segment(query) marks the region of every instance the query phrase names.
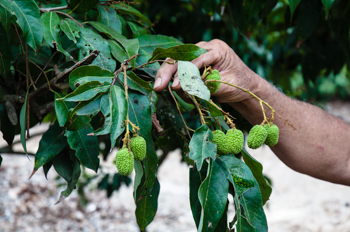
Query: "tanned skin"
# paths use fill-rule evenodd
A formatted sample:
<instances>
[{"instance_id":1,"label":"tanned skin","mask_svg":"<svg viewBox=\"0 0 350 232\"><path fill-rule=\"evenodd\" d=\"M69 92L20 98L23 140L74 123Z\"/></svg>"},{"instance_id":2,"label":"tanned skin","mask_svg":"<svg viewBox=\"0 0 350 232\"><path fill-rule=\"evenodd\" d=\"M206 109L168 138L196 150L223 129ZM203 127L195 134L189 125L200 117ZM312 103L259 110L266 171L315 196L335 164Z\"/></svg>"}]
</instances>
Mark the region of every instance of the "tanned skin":
<instances>
[{"instance_id":1,"label":"tanned skin","mask_svg":"<svg viewBox=\"0 0 350 232\"><path fill-rule=\"evenodd\" d=\"M219 71L222 80L231 83L249 90L272 106L277 113L285 118L283 119L279 118L276 114L274 122L280 129L279 143L271 148L274 153L287 165L296 171L330 182L346 185L350 185L350 125L343 121L329 114L316 106L290 98L279 91L271 84L248 68L236 54L227 44L220 40L213 40L209 42L200 42L196 45L209 51L191 62L199 68L209 66ZM221 84L220 89L214 95L219 102L223 103L227 103L235 109L253 125L260 124L263 120L263 115L259 101L247 93L228 85ZM174 76L172 88L179 91L181 88L176 72L177 68L177 64L163 63L158 71L154 87L155 91L161 91L165 89ZM266 107L266 114L270 115L270 110ZM296 130L286 122L286 120L296 128Z\"/></svg>"}]
</instances>

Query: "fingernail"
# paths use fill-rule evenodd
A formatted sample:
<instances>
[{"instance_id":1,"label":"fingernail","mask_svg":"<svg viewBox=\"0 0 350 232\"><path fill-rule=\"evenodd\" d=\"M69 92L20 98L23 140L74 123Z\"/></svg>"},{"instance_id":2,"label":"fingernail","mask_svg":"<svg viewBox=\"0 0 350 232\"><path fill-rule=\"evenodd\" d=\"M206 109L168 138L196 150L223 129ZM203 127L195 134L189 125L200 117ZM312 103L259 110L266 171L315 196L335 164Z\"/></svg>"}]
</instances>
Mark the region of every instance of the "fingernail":
<instances>
[{"instance_id":1,"label":"fingernail","mask_svg":"<svg viewBox=\"0 0 350 232\"><path fill-rule=\"evenodd\" d=\"M178 78L175 78L173 83L172 86L173 87L178 87L180 83Z\"/></svg>"},{"instance_id":2,"label":"fingernail","mask_svg":"<svg viewBox=\"0 0 350 232\"><path fill-rule=\"evenodd\" d=\"M157 77L155 83L154 82L154 87L153 88L155 89L159 87L162 83L162 81L160 77Z\"/></svg>"}]
</instances>

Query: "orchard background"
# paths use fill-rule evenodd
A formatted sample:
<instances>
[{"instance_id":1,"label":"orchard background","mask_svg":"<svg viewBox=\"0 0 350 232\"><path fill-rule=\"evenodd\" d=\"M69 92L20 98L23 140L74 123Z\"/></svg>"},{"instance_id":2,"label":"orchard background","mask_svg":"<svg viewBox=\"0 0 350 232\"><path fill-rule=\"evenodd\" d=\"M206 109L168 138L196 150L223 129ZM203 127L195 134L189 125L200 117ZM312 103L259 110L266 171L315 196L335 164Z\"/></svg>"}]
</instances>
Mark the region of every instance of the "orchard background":
<instances>
[{"instance_id":1,"label":"orchard background","mask_svg":"<svg viewBox=\"0 0 350 232\"><path fill-rule=\"evenodd\" d=\"M221 39L230 45L250 68L279 87L287 95L307 101L320 102L334 98L349 98L349 25L350 3L343 1L314 0L310 1L234 1L174 1L120 2L89 0L80 1L68 1L0 0L0 119L2 136L7 145L2 143L1 153L17 154L15 135L19 135L23 150L30 158L34 177L41 166L46 176L55 170L60 177L56 180L59 185L66 181L57 202L61 202L73 192L79 193L79 208L89 203L86 194L94 185L107 192L108 198L124 184L134 186L133 196L136 204L135 214L138 225L142 231L152 222L158 208L158 196L160 189L157 172L171 151L180 148L183 162L188 164L190 168L190 202L193 218L199 231L224 231L234 228L238 231L267 231L267 224L263 207L271 193L269 176L264 176L260 164L246 151L242 152L243 158L232 156L215 159L216 154L197 154L202 145L197 137L218 127L228 130L223 114L210 108L208 95L195 96L202 100L199 105L209 109L207 122L209 126L201 125L200 115L191 113L197 104L188 104L168 91L157 94L152 88L155 73L163 59L176 52L176 60L187 62L205 52L192 44L202 40ZM103 162L113 155L112 148L120 148L129 131L130 120L130 134L135 125L140 128L138 132L147 140L147 160L135 163L135 175L133 180L107 168L112 162ZM43 135L36 151L32 151L26 143L32 137L37 137L28 130L39 123L50 123L50 128ZM247 133L251 126L232 109L222 104L222 108L237 119L233 122ZM207 185L212 178L227 187L212 195L214 186ZM190 133L183 124L184 120L195 132ZM14 162L9 155L1 165ZM213 217L211 212L220 210L219 216ZM218 176L229 171L227 179ZM235 208L236 216L231 215L229 209ZM202 200L211 195L213 202ZM188 149L191 142L195 145L192 151ZM240 167L231 173L234 166ZM247 198L250 204L243 203Z\"/></svg>"}]
</instances>

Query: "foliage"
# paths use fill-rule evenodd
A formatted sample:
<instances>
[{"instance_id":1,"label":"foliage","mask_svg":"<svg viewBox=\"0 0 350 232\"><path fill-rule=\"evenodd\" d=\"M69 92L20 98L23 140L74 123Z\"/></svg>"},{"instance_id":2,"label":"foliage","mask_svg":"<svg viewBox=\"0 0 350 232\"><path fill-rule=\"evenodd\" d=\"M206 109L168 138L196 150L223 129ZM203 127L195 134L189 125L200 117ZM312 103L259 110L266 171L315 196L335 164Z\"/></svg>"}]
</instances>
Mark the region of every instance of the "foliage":
<instances>
[{"instance_id":1,"label":"foliage","mask_svg":"<svg viewBox=\"0 0 350 232\"><path fill-rule=\"evenodd\" d=\"M262 166L244 150L240 153L244 161L232 154L217 156L217 146L212 141L212 131L219 128L225 133L233 123L224 109L214 103L200 71L190 61L207 51L190 43L215 37L221 38L232 45L245 62L262 76L271 76L274 81L288 89L291 83L288 77L302 73L305 83L317 82L317 77L340 74L347 75L344 65L348 63L348 26L349 4L345 1L281 1L274 0L260 1L216 1L212 0L184 2L168 1L149 1L139 5L131 3L93 0L77 1L49 0L45 1L25 0L0 0L0 123L3 137L11 147L15 134L20 134L23 147L26 154L26 140L29 136L29 128L40 122L50 122L51 126L43 135L36 154L33 174L42 167L46 176L52 166L68 184L57 202L64 200L78 185L78 191L83 197L83 188L92 179L98 177L99 181L98 188L107 190L108 197L124 183L129 186L131 179L117 173L113 175L105 172L100 164L101 153L105 160L112 149L130 146L130 135L141 135L147 143L146 158L141 161L135 161L134 197L136 205L135 215L140 229L144 230L152 221L157 210L160 187L156 174L159 162L155 150L160 149L166 153L180 147L184 159L190 166L190 203L194 219L199 231L227 231L235 227L237 231L267 231L267 223L263 208L271 193L271 188L262 173ZM157 70L166 57L171 57L177 62L181 85L192 100L192 105L184 101L174 92L168 90L157 94L152 87ZM183 9L193 14L191 23L181 24ZM227 213L228 207L236 207L236 216L228 223ZM169 27L174 24L172 35L178 38L162 35L162 28ZM85 168L96 172L96 176L88 177ZM161 21L156 26L159 34L154 34L154 23L157 19ZM228 202L228 193L233 196L234 202ZM261 103L273 110L266 102L258 98ZM332 30L323 30L327 24ZM148 18L140 12L148 12ZM280 78L282 69L285 76Z\"/></svg>"}]
</instances>

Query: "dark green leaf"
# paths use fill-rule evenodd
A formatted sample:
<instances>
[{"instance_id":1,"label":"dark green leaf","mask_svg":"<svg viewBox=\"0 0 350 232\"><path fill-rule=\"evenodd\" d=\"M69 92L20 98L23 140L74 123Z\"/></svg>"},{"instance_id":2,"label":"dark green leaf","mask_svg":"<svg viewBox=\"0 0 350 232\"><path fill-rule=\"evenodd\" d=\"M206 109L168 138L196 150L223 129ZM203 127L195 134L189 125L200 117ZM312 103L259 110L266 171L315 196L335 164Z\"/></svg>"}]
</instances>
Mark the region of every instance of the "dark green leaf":
<instances>
[{"instance_id":1,"label":"dark green leaf","mask_svg":"<svg viewBox=\"0 0 350 232\"><path fill-rule=\"evenodd\" d=\"M181 107L185 110L189 112L193 110L196 107L192 104L190 104L185 101L174 91L172 91L173 94L177 100L181 110Z\"/></svg>"},{"instance_id":2,"label":"dark green leaf","mask_svg":"<svg viewBox=\"0 0 350 232\"><path fill-rule=\"evenodd\" d=\"M35 164L34 169L37 170L42 166L46 164L50 161L58 154L62 151L67 144L67 141L65 136L64 135L64 129L59 126L58 122L56 122L44 133L40 141L38 150L35 156Z\"/></svg>"},{"instance_id":3,"label":"dark green leaf","mask_svg":"<svg viewBox=\"0 0 350 232\"><path fill-rule=\"evenodd\" d=\"M129 58L128 57L126 53L124 48L117 42L113 40L108 40L109 45L111 50L111 52L114 58L121 63L125 62L123 61Z\"/></svg>"},{"instance_id":4,"label":"dark green leaf","mask_svg":"<svg viewBox=\"0 0 350 232\"><path fill-rule=\"evenodd\" d=\"M137 23L129 21L127 23L129 27L132 32L134 38L142 35L149 34L150 32L146 28L142 26Z\"/></svg>"},{"instance_id":5,"label":"dark green leaf","mask_svg":"<svg viewBox=\"0 0 350 232\"><path fill-rule=\"evenodd\" d=\"M15 135L15 131L14 127L11 123L9 119L6 111L4 105L0 103L0 125L1 131L3 135L3 139L7 142L8 145L11 145L13 141Z\"/></svg>"},{"instance_id":6,"label":"dark green leaf","mask_svg":"<svg viewBox=\"0 0 350 232\"><path fill-rule=\"evenodd\" d=\"M136 201L136 208L135 213L137 221L138 224L141 230L144 231L148 225L152 222L156 213L158 206L158 197L160 189L160 186L158 180L156 179L154 183L154 185L151 192L138 201Z\"/></svg>"},{"instance_id":7,"label":"dark green leaf","mask_svg":"<svg viewBox=\"0 0 350 232\"><path fill-rule=\"evenodd\" d=\"M127 74L127 80L129 88L140 92L146 95L151 94L149 93L153 90L150 86L149 83L143 80L139 77L133 72L132 71L128 71ZM118 76L120 80L124 85L124 74L122 73Z\"/></svg>"},{"instance_id":8,"label":"dark green leaf","mask_svg":"<svg viewBox=\"0 0 350 232\"><path fill-rule=\"evenodd\" d=\"M93 133L96 135L103 135L108 134L110 133L111 123L112 122L111 117L110 111L111 107L110 104L110 100L109 95L106 94L102 96L100 106L101 104L101 111L103 114L105 118L104 126L98 129Z\"/></svg>"},{"instance_id":9,"label":"dark green leaf","mask_svg":"<svg viewBox=\"0 0 350 232\"><path fill-rule=\"evenodd\" d=\"M114 72L116 67L116 61L112 59L108 42L100 35L94 32L90 29L82 28L80 28L80 37L78 41L77 46L80 50L79 53L79 60L80 60L94 50L96 50L100 51L100 53L96 59L92 62L92 65L96 65L101 67L103 69L109 70L110 72Z\"/></svg>"},{"instance_id":10,"label":"dark green leaf","mask_svg":"<svg viewBox=\"0 0 350 232\"><path fill-rule=\"evenodd\" d=\"M17 22L21 28L23 32L25 39L30 47L32 47L34 50L38 50L42 40L43 36L42 24L40 20L40 14L38 6L34 0L12 0L10 1L1 1L0 4L1 5L10 12L17 17Z\"/></svg>"},{"instance_id":11,"label":"dark green leaf","mask_svg":"<svg viewBox=\"0 0 350 232\"><path fill-rule=\"evenodd\" d=\"M43 27L44 36L44 40L53 48L55 43L55 47L56 46L58 51L69 57L71 55L65 51L62 47L60 37L59 39L59 34L60 30L59 27L60 23L60 19L56 13L51 11L52 12L46 12L41 15L41 20Z\"/></svg>"},{"instance_id":12,"label":"dark green leaf","mask_svg":"<svg viewBox=\"0 0 350 232\"><path fill-rule=\"evenodd\" d=\"M70 0L70 4L71 12L82 13L84 13L95 7L99 0Z\"/></svg>"},{"instance_id":13,"label":"dark green leaf","mask_svg":"<svg viewBox=\"0 0 350 232\"><path fill-rule=\"evenodd\" d=\"M244 161L250 169L256 180L258 182L262 197L262 202L264 206L270 196L272 191L271 185L269 183L265 178L262 172L263 168L261 164L246 152L245 149L242 152Z\"/></svg>"},{"instance_id":14,"label":"dark green leaf","mask_svg":"<svg viewBox=\"0 0 350 232\"><path fill-rule=\"evenodd\" d=\"M205 162L202 168L199 172L193 167L189 169L189 178L190 198L190 204L193 217L196 224L197 229L198 228L200 221L201 214L201 210L202 208L198 198L198 191L201 184L206 177L207 172L208 164L209 163Z\"/></svg>"},{"instance_id":15,"label":"dark green leaf","mask_svg":"<svg viewBox=\"0 0 350 232\"><path fill-rule=\"evenodd\" d=\"M233 184L235 190L235 194L239 196L249 189L255 186L255 179L251 171L247 165L244 162L237 158L233 155L224 155L226 156L221 156L220 158L224 164L225 168L222 169L226 170L226 172L228 180Z\"/></svg>"},{"instance_id":16,"label":"dark green leaf","mask_svg":"<svg viewBox=\"0 0 350 232\"><path fill-rule=\"evenodd\" d=\"M59 100L57 99L61 99L65 97L66 96L55 91L55 111L58 122L61 127L63 127L66 123L69 115L69 110L75 107L76 103L72 102L66 102L63 100Z\"/></svg>"},{"instance_id":17,"label":"dark green leaf","mask_svg":"<svg viewBox=\"0 0 350 232\"><path fill-rule=\"evenodd\" d=\"M207 50L192 44L186 44L182 45L179 45L175 46L165 49L159 47L154 50L152 56L149 61L157 60L160 59L171 58L175 60L188 61L190 61L194 59L207 52Z\"/></svg>"},{"instance_id":18,"label":"dark green leaf","mask_svg":"<svg viewBox=\"0 0 350 232\"><path fill-rule=\"evenodd\" d=\"M138 54L139 48L139 41L136 39L131 39L127 40L120 40L122 44L125 49L128 59L137 54ZM131 59L133 60L130 60L130 63L133 68L135 67L135 59Z\"/></svg>"},{"instance_id":19,"label":"dark green leaf","mask_svg":"<svg viewBox=\"0 0 350 232\"><path fill-rule=\"evenodd\" d=\"M51 168L53 163L52 164L52 160L48 162L44 165L43 164L43 169L46 180L47 179L49 178L47 176L50 169Z\"/></svg>"},{"instance_id":20,"label":"dark green leaf","mask_svg":"<svg viewBox=\"0 0 350 232\"><path fill-rule=\"evenodd\" d=\"M67 37L75 43L77 43L77 39L75 39L80 37L80 36L79 32L81 27L75 22L71 19L68 18L68 19L61 20L60 25L61 30L65 33Z\"/></svg>"},{"instance_id":21,"label":"dark green leaf","mask_svg":"<svg viewBox=\"0 0 350 232\"><path fill-rule=\"evenodd\" d=\"M205 123L204 125L197 129L193 135L189 145L190 152L189 155L190 158L195 161L197 168L197 170L200 170L205 159L210 158L215 159L216 157L216 146L215 144L211 142L213 135L211 131Z\"/></svg>"},{"instance_id":22,"label":"dark green leaf","mask_svg":"<svg viewBox=\"0 0 350 232\"><path fill-rule=\"evenodd\" d=\"M70 158L70 150L68 149L64 149L52 160L53 164L54 167L58 175L64 179L68 182L71 181L72 177L73 169L74 169L74 165L71 159Z\"/></svg>"},{"instance_id":23,"label":"dark green leaf","mask_svg":"<svg viewBox=\"0 0 350 232\"><path fill-rule=\"evenodd\" d=\"M90 100L98 94L107 92L109 90L110 86L109 84L101 84L100 82L96 81L92 81L86 83L79 86L71 93L65 96L62 100L72 102L85 101Z\"/></svg>"},{"instance_id":24,"label":"dark green leaf","mask_svg":"<svg viewBox=\"0 0 350 232\"><path fill-rule=\"evenodd\" d=\"M77 131L88 125L90 123L91 119L89 115L85 116L86 115L75 115L74 119L70 120L69 122L71 122L67 125L67 130L72 131ZM70 112L68 116L70 116Z\"/></svg>"},{"instance_id":25,"label":"dark green leaf","mask_svg":"<svg viewBox=\"0 0 350 232\"><path fill-rule=\"evenodd\" d=\"M288 1L291 13L291 18L292 18L295 11L295 10L299 4L301 0L286 0Z\"/></svg>"},{"instance_id":26,"label":"dark green leaf","mask_svg":"<svg viewBox=\"0 0 350 232\"><path fill-rule=\"evenodd\" d=\"M63 200L71 194L71 193L75 188L80 176L81 172L80 165L78 161L75 157L71 157L72 161L71 159L70 161L73 166L73 169L70 175L71 175L71 178L69 182L68 183L66 190L62 191L61 194L60 198L56 204L57 204Z\"/></svg>"},{"instance_id":27,"label":"dark green leaf","mask_svg":"<svg viewBox=\"0 0 350 232\"><path fill-rule=\"evenodd\" d=\"M8 72L9 74L11 63L11 48L10 44L8 40L7 34L2 24L0 22L0 74L5 80L7 77ZM0 97L1 99L1 95Z\"/></svg>"},{"instance_id":28,"label":"dark green leaf","mask_svg":"<svg viewBox=\"0 0 350 232\"><path fill-rule=\"evenodd\" d=\"M154 49L157 49L155 48L160 47L166 49L174 46L183 44L182 42L178 40L173 37L161 35L142 35L137 38L139 41L140 49L143 49L152 56Z\"/></svg>"},{"instance_id":29,"label":"dark green leaf","mask_svg":"<svg viewBox=\"0 0 350 232\"><path fill-rule=\"evenodd\" d=\"M97 170L99 166L99 157L98 159L99 152L98 141L96 136L89 136L88 134L92 133L94 129L90 126L92 125L88 125L83 128L77 131L66 131L65 136L67 137L69 146L76 151L75 155L84 166L97 172Z\"/></svg>"},{"instance_id":30,"label":"dark green leaf","mask_svg":"<svg viewBox=\"0 0 350 232\"><path fill-rule=\"evenodd\" d=\"M71 116L75 115L93 115L97 114L100 110L101 94L97 95L92 99L88 101L80 102L74 109L71 114Z\"/></svg>"},{"instance_id":31,"label":"dark green leaf","mask_svg":"<svg viewBox=\"0 0 350 232\"><path fill-rule=\"evenodd\" d=\"M1 3L0 6L0 21L2 25L6 32L8 32L10 30L11 26L11 16L10 12L5 9L5 8L1 6Z\"/></svg>"},{"instance_id":32,"label":"dark green leaf","mask_svg":"<svg viewBox=\"0 0 350 232\"><path fill-rule=\"evenodd\" d=\"M110 93L109 93L111 104L110 103L111 110L110 108L111 120L111 127L110 131L111 131L110 135L111 143L111 148L114 148L116 141L116 140L123 132L125 128L125 120L127 115L128 107L124 90L119 87L115 85L111 86Z\"/></svg>"},{"instance_id":33,"label":"dark green leaf","mask_svg":"<svg viewBox=\"0 0 350 232\"><path fill-rule=\"evenodd\" d=\"M134 8L129 5L131 4L122 3L122 2L118 4L114 4L113 7L117 9L119 11L126 14L132 14L139 18L140 19L144 22L150 27L152 27L152 24L150 20L145 16L137 10Z\"/></svg>"},{"instance_id":34,"label":"dark green leaf","mask_svg":"<svg viewBox=\"0 0 350 232\"><path fill-rule=\"evenodd\" d=\"M144 176L142 164L140 161L136 161L135 159L134 164L135 175L134 182L134 191L133 195L135 200L137 200L136 197L137 188L138 188L141 183L142 177Z\"/></svg>"},{"instance_id":35,"label":"dark green leaf","mask_svg":"<svg viewBox=\"0 0 350 232\"><path fill-rule=\"evenodd\" d=\"M209 101L210 97L210 92L209 90L202 80L201 77L200 73L197 67L192 63L188 61L179 61L178 64L178 75L182 89L191 95L193 95L205 100Z\"/></svg>"},{"instance_id":36,"label":"dark green leaf","mask_svg":"<svg viewBox=\"0 0 350 232\"><path fill-rule=\"evenodd\" d=\"M27 98L30 88L31 87L29 87L25 96L25 99L20 112L20 121L21 133L21 137L20 135L22 145L24 149L25 153L27 153L26 142L26 138L27 122L28 124L27 118L28 110L26 106L27 106Z\"/></svg>"},{"instance_id":37,"label":"dark green leaf","mask_svg":"<svg viewBox=\"0 0 350 232\"><path fill-rule=\"evenodd\" d=\"M223 214L226 207L228 192L229 183L225 175L224 171L220 165L217 164L218 160L214 161L211 160L210 163L207 176L205 180L202 183L198 191L199 200L202 206L201 218L199 226L198 231L214 231Z\"/></svg>"},{"instance_id":38,"label":"dark green leaf","mask_svg":"<svg viewBox=\"0 0 350 232\"><path fill-rule=\"evenodd\" d=\"M114 76L110 71L102 69L101 67L97 66L81 66L83 67L79 67L71 72L69 76L69 83L72 90L73 90L77 87L91 81L97 81L101 83L101 84L106 83L111 83Z\"/></svg>"},{"instance_id":39,"label":"dark green leaf","mask_svg":"<svg viewBox=\"0 0 350 232\"><path fill-rule=\"evenodd\" d=\"M326 14L326 18L328 18L329 10L331 7L334 1L335 0L322 0L323 6L324 4Z\"/></svg>"},{"instance_id":40,"label":"dark green leaf","mask_svg":"<svg viewBox=\"0 0 350 232\"><path fill-rule=\"evenodd\" d=\"M125 39L127 38L118 32L112 29L104 24L100 22L92 21L87 22L94 27L97 30L101 33L102 33L119 42L120 40Z\"/></svg>"},{"instance_id":41,"label":"dark green leaf","mask_svg":"<svg viewBox=\"0 0 350 232\"><path fill-rule=\"evenodd\" d=\"M136 61L135 66L139 67L140 66L145 66L141 68L138 68L138 70L142 70L143 71L152 77L155 78L157 72L160 67L160 65L158 62L145 65L151 57L152 56L143 49L141 47L138 52L141 54L136 58Z\"/></svg>"},{"instance_id":42,"label":"dark green leaf","mask_svg":"<svg viewBox=\"0 0 350 232\"><path fill-rule=\"evenodd\" d=\"M97 8L99 12L99 16L97 21L102 23L121 34L122 32L121 28L122 28L121 22L117 15L117 14L114 8L105 6L98 5Z\"/></svg>"}]
</instances>

